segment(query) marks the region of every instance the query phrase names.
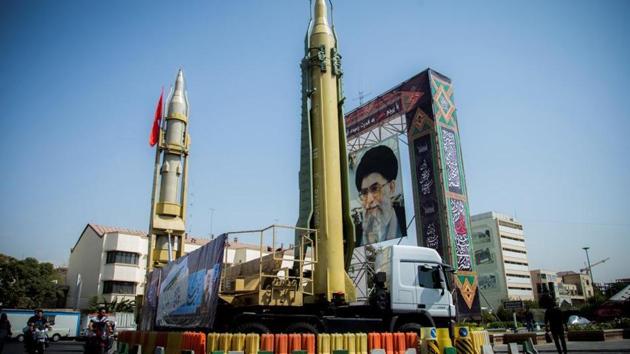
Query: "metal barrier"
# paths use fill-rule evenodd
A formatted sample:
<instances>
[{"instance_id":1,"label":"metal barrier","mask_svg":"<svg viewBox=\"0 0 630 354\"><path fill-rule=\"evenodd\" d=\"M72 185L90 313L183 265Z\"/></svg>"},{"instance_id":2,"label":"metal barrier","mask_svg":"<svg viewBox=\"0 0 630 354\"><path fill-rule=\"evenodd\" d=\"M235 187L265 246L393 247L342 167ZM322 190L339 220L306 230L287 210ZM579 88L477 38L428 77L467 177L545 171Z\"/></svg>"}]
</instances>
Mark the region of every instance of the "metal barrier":
<instances>
[{"instance_id":1,"label":"metal barrier","mask_svg":"<svg viewBox=\"0 0 630 354\"><path fill-rule=\"evenodd\" d=\"M415 333L354 333L292 334L218 333L183 332L127 331L120 332L118 336L118 353L123 354L134 352L145 354L154 354L157 348L163 348L165 354L179 354L183 351L191 351L204 354L228 354L232 353L257 354L262 352L277 354L332 354L336 353L365 354L376 352L386 354L402 354L423 353L436 354L454 351L447 328L423 328L420 336ZM455 345L458 353L469 354L481 354L483 346L489 344L487 331L471 331L466 327L458 327L456 331Z\"/></svg>"}]
</instances>

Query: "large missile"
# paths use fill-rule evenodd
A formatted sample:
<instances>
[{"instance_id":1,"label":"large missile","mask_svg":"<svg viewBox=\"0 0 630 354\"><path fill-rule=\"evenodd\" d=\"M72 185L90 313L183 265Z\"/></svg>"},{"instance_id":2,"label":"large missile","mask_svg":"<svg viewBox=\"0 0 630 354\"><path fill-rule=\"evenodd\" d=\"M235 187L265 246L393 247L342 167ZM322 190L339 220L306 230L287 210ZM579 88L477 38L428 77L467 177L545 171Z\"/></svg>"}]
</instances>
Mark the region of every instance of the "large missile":
<instances>
[{"instance_id":1,"label":"large missile","mask_svg":"<svg viewBox=\"0 0 630 354\"><path fill-rule=\"evenodd\" d=\"M185 86L183 71L180 69L177 75L173 92L167 104L166 122L160 130L156 154L152 200L148 268L160 266L175 258L183 256L185 225L185 215L187 180L187 166L190 138L187 130L189 106Z\"/></svg>"},{"instance_id":2,"label":"large missile","mask_svg":"<svg viewBox=\"0 0 630 354\"><path fill-rule=\"evenodd\" d=\"M354 247L354 227L350 218L349 205L345 128L342 109L343 100L341 88L341 78L342 74L334 27L329 25L326 2L322 0L316 0L314 8L314 19L310 22L305 41L305 56L302 61L302 133L300 177L300 214L297 226L317 230L318 260L317 270L314 274L316 301L353 301L355 297L354 287L345 270Z\"/></svg>"}]
</instances>

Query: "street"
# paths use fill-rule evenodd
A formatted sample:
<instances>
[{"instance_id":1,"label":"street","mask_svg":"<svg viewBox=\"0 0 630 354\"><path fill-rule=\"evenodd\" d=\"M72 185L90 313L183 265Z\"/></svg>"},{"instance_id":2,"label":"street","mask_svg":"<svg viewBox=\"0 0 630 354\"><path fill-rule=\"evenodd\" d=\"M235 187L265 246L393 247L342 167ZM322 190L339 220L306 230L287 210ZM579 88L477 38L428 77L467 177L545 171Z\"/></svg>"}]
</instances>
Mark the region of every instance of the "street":
<instances>
[{"instance_id":1,"label":"street","mask_svg":"<svg viewBox=\"0 0 630 354\"><path fill-rule=\"evenodd\" d=\"M602 342L567 342L567 348L569 353L590 353L594 354L601 353L630 353L630 339L625 339L623 340L614 340ZM536 346L536 349L541 353L556 353L556 349L553 343L544 343ZM507 345L498 345L494 348L496 353L507 353ZM522 346L519 346L519 350L522 350Z\"/></svg>"},{"instance_id":2,"label":"street","mask_svg":"<svg viewBox=\"0 0 630 354\"><path fill-rule=\"evenodd\" d=\"M625 340L598 342L568 342L568 353L584 353L588 354L607 353L630 353L630 338ZM75 353L83 353L83 342L65 341L61 341L53 344L52 342L46 353L52 354ZM4 354L24 354L23 344L15 342L6 343ZM545 344L536 345L537 350L542 353L556 353L554 344ZM495 353L507 353L507 345L499 345L495 347ZM518 349L522 350L522 346Z\"/></svg>"},{"instance_id":3,"label":"street","mask_svg":"<svg viewBox=\"0 0 630 354\"><path fill-rule=\"evenodd\" d=\"M60 341L55 343L51 343L49 347L46 352L50 354L75 353L83 353L83 346L84 342L66 341ZM2 354L21 354L25 353L24 346L23 344L15 341L6 343L4 351Z\"/></svg>"}]
</instances>

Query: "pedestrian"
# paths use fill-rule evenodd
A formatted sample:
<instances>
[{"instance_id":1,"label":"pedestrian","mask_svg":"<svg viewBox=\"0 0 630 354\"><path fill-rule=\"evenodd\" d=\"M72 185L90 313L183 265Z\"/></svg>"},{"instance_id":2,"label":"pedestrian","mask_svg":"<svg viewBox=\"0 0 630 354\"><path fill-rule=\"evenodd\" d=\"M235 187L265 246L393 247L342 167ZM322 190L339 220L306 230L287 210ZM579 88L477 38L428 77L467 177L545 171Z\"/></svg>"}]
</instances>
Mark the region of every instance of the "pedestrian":
<instances>
[{"instance_id":1,"label":"pedestrian","mask_svg":"<svg viewBox=\"0 0 630 354\"><path fill-rule=\"evenodd\" d=\"M533 332L534 330L534 318L533 314L529 308L527 308L525 314L525 321L528 333L529 332Z\"/></svg>"},{"instance_id":2,"label":"pedestrian","mask_svg":"<svg viewBox=\"0 0 630 354\"><path fill-rule=\"evenodd\" d=\"M11 327L10 321L9 321L6 313L2 313L0 317L0 354L3 353L4 346L5 342L6 341L12 336Z\"/></svg>"},{"instance_id":3,"label":"pedestrian","mask_svg":"<svg viewBox=\"0 0 630 354\"><path fill-rule=\"evenodd\" d=\"M545 326L547 334L550 329L558 354L567 354L567 347L565 339L565 333L566 324L563 318L562 312L555 304L551 304L547 309L545 313Z\"/></svg>"}]
</instances>

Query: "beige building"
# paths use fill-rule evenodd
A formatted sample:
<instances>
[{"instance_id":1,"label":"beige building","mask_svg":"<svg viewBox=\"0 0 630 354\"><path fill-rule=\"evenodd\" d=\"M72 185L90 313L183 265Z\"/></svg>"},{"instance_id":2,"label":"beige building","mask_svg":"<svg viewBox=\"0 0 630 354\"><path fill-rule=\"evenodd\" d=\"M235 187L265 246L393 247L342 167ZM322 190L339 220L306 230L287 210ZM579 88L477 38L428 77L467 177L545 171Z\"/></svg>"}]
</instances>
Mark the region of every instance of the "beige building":
<instances>
[{"instance_id":1,"label":"beige building","mask_svg":"<svg viewBox=\"0 0 630 354\"><path fill-rule=\"evenodd\" d=\"M573 306L580 306L585 304L586 300L594 295L593 285L589 275L577 273L571 271L563 272L558 272L542 269L531 270L531 276L536 300L540 301L542 294L547 293L556 299L556 304L562 308L567 308Z\"/></svg>"},{"instance_id":2,"label":"beige building","mask_svg":"<svg viewBox=\"0 0 630 354\"><path fill-rule=\"evenodd\" d=\"M115 299L119 301L125 299L134 300L136 295L143 294L148 250L148 240L146 232L117 227L110 227L92 224L87 224L70 253L66 282L69 288L66 306L69 308L84 309L88 308L90 299L94 296L103 297L108 303ZM208 240L186 238L184 248L186 254L204 245Z\"/></svg>"},{"instance_id":3,"label":"beige building","mask_svg":"<svg viewBox=\"0 0 630 354\"><path fill-rule=\"evenodd\" d=\"M506 300L534 300L534 295L530 274L525 237L522 224L513 218L496 212L489 212L471 216L472 232L472 242L477 271L479 275L479 289L481 293L481 306L496 309Z\"/></svg>"},{"instance_id":4,"label":"beige building","mask_svg":"<svg viewBox=\"0 0 630 354\"><path fill-rule=\"evenodd\" d=\"M542 295L548 292L551 296L556 297L559 295L559 290L561 282L561 278L559 278L556 272L550 270L542 269L535 269L530 272L532 281L533 288L535 299L539 301Z\"/></svg>"},{"instance_id":5,"label":"beige building","mask_svg":"<svg viewBox=\"0 0 630 354\"><path fill-rule=\"evenodd\" d=\"M576 284L564 284L561 275L560 277L556 271L541 269L531 270L531 276L536 301L541 301L541 296L546 293L553 297L556 301L556 304L562 308L567 308L573 306L572 297L577 295L578 290Z\"/></svg>"},{"instance_id":6,"label":"beige building","mask_svg":"<svg viewBox=\"0 0 630 354\"><path fill-rule=\"evenodd\" d=\"M586 274L577 273L572 271L568 271L566 272L559 272L558 276L562 278L562 282L566 285L571 285L575 286L576 290L574 294L571 294L571 301L574 306L579 306L585 304L588 299L594 295L594 291L592 282L590 276Z\"/></svg>"}]
</instances>

